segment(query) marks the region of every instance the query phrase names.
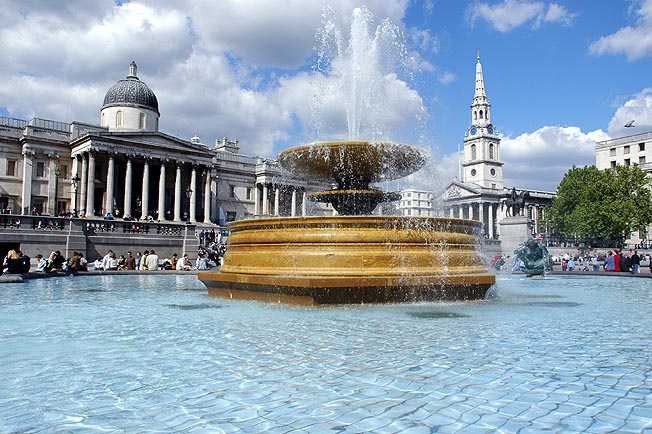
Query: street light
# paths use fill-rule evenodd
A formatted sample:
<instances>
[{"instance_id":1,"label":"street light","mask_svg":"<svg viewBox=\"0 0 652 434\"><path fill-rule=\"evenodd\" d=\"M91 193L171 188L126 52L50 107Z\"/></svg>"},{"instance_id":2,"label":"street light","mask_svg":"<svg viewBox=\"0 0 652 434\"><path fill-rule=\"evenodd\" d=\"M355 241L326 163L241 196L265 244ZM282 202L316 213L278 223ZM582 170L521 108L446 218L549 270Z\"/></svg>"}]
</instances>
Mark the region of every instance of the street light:
<instances>
[{"instance_id":1,"label":"street light","mask_svg":"<svg viewBox=\"0 0 652 434\"><path fill-rule=\"evenodd\" d=\"M73 190L74 194L73 213L73 217L77 218L77 203L78 191L80 180L79 176L76 173L75 176L71 179L71 183Z\"/></svg>"},{"instance_id":2,"label":"street light","mask_svg":"<svg viewBox=\"0 0 652 434\"><path fill-rule=\"evenodd\" d=\"M55 166L55 182L54 203L54 216L58 215L57 207L58 209L58 181L60 174L60 167L58 163L56 163Z\"/></svg>"},{"instance_id":3,"label":"street light","mask_svg":"<svg viewBox=\"0 0 652 434\"><path fill-rule=\"evenodd\" d=\"M193 190L192 190L189 185L186 189L185 193L187 198L189 202L189 210L190 208L190 199L193 193ZM187 222L189 220L186 218ZM187 217L187 213L186 216Z\"/></svg>"}]
</instances>

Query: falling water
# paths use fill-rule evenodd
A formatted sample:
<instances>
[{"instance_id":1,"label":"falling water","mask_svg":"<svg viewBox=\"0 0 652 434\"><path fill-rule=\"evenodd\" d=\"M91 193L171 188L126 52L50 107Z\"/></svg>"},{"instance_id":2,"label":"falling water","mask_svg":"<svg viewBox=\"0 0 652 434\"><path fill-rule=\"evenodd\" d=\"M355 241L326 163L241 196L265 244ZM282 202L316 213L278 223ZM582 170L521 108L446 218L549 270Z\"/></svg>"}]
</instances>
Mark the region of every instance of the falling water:
<instances>
[{"instance_id":1,"label":"falling water","mask_svg":"<svg viewBox=\"0 0 652 434\"><path fill-rule=\"evenodd\" d=\"M388 83L395 80L399 72L406 73L408 56L405 41L400 29L388 19L383 20L374 30L374 15L364 6L353 10L349 35L347 36L335 18L335 13L329 7L324 10L322 24L316 35L316 43L317 61L315 67L318 82L318 91L312 108L314 128L317 134L322 134L324 126L322 122L337 115L323 112L327 110L337 111L343 105L345 109L349 140L358 140L362 132L369 139L386 139L389 131L391 113L387 110L389 101L388 90Z\"/></svg>"}]
</instances>

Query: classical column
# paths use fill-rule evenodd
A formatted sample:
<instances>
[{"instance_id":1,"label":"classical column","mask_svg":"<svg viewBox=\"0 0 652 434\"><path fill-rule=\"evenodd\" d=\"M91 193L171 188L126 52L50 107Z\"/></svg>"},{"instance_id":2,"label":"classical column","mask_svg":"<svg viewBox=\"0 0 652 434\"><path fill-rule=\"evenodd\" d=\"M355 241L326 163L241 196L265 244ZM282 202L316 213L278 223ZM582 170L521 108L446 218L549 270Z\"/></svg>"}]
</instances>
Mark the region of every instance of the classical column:
<instances>
[{"instance_id":1,"label":"classical column","mask_svg":"<svg viewBox=\"0 0 652 434\"><path fill-rule=\"evenodd\" d=\"M264 215L268 215L269 213L269 209L268 192L267 183L263 183L262 205L262 214Z\"/></svg>"},{"instance_id":2,"label":"classical column","mask_svg":"<svg viewBox=\"0 0 652 434\"><path fill-rule=\"evenodd\" d=\"M182 195L181 186L181 164L177 162L176 169L175 186L174 209L174 222L181 222L181 193Z\"/></svg>"},{"instance_id":3,"label":"classical column","mask_svg":"<svg viewBox=\"0 0 652 434\"><path fill-rule=\"evenodd\" d=\"M211 203L211 190L210 186L211 182L211 175L210 168L205 169L205 177L206 175L204 190L204 223L210 223Z\"/></svg>"},{"instance_id":4,"label":"classical column","mask_svg":"<svg viewBox=\"0 0 652 434\"><path fill-rule=\"evenodd\" d=\"M71 181L78 175L79 171L79 164L78 155L73 155L72 158L72 166L71 175L69 180ZM74 193L72 185L70 189L70 194L71 198L70 199L71 207L70 211L72 212L79 209L78 207L78 203L76 203L76 199L78 199Z\"/></svg>"},{"instance_id":5,"label":"classical column","mask_svg":"<svg viewBox=\"0 0 652 434\"><path fill-rule=\"evenodd\" d=\"M275 189L274 194L275 192L274 201L274 213L275 217L280 215L279 209L280 203L280 188L277 186L275 186Z\"/></svg>"},{"instance_id":6,"label":"classical column","mask_svg":"<svg viewBox=\"0 0 652 434\"><path fill-rule=\"evenodd\" d=\"M295 189L292 190L291 207L291 216L294 217L296 216L297 212L297 190Z\"/></svg>"},{"instance_id":7,"label":"classical column","mask_svg":"<svg viewBox=\"0 0 652 434\"><path fill-rule=\"evenodd\" d=\"M475 212L475 208L473 204L469 204L469 219L474 220L476 220Z\"/></svg>"},{"instance_id":8,"label":"classical column","mask_svg":"<svg viewBox=\"0 0 652 434\"><path fill-rule=\"evenodd\" d=\"M58 162L58 155L48 155L48 185L47 194L48 198L47 203L47 212L53 216L57 216L59 211L57 208L58 178L56 174Z\"/></svg>"},{"instance_id":9,"label":"classical column","mask_svg":"<svg viewBox=\"0 0 652 434\"><path fill-rule=\"evenodd\" d=\"M486 236L486 234L487 234L484 217L484 203L480 202L478 205L478 216L479 220L482 224L482 230Z\"/></svg>"},{"instance_id":10,"label":"classical column","mask_svg":"<svg viewBox=\"0 0 652 434\"><path fill-rule=\"evenodd\" d=\"M218 199L218 180L217 171L211 170L211 210L212 212L211 219L219 224L220 222L220 211Z\"/></svg>"},{"instance_id":11,"label":"classical column","mask_svg":"<svg viewBox=\"0 0 652 434\"><path fill-rule=\"evenodd\" d=\"M191 223L196 223L196 200L198 193L196 186L196 168L197 167L193 166L191 172L191 178L190 189L193 191L189 199L189 218Z\"/></svg>"},{"instance_id":12,"label":"classical column","mask_svg":"<svg viewBox=\"0 0 652 434\"><path fill-rule=\"evenodd\" d=\"M461 220L464 216L463 215L463 205L459 205L458 208L458 216Z\"/></svg>"},{"instance_id":13,"label":"classical column","mask_svg":"<svg viewBox=\"0 0 652 434\"><path fill-rule=\"evenodd\" d=\"M23 169L22 194L22 215L29 215L31 210L31 195L32 187L33 165L33 161L34 153L29 150L23 150Z\"/></svg>"},{"instance_id":14,"label":"classical column","mask_svg":"<svg viewBox=\"0 0 652 434\"><path fill-rule=\"evenodd\" d=\"M450 218L454 218L454 215L455 211L454 206L451 205L449 209L449 216Z\"/></svg>"},{"instance_id":15,"label":"classical column","mask_svg":"<svg viewBox=\"0 0 652 434\"><path fill-rule=\"evenodd\" d=\"M79 204L77 210L83 212L84 215L86 215L86 201L87 193L88 171L88 159L86 154L81 154L82 162L81 179Z\"/></svg>"},{"instance_id":16,"label":"classical column","mask_svg":"<svg viewBox=\"0 0 652 434\"><path fill-rule=\"evenodd\" d=\"M143 171L143 176L141 194L141 219L146 219L149 213L149 159L145 158L144 162Z\"/></svg>"},{"instance_id":17,"label":"classical column","mask_svg":"<svg viewBox=\"0 0 652 434\"><path fill-rule=\"evenodd\" d=\"M107 172L106 189L105 208L104 212L113 214L114 212L113 206L114 200L114 189L115 167L115 158L114 154L110 153L109 156L108 167Z\"/></svg>"},{"instance_id":18,"label":"classical column","mask_svg":"<svg viewBox=\"0 0 652 434\"><path fill-rule=\"evenodd\" d=\"M161 160L161 163L159 179L159 185L158 208L158 220L165 220L165 208L166 204L165 197L165 181L166 175L165 160Z\"/></svg>"},{"instance_id":19,"label":"classical column","mask_svg":"<svg viewBox=\"0 0 652 434\"><path fill-rule=\"evenodd\" d=\"M491 202L488 205L488 234L490 239L494 239L494 206Z\"/></svg>"},{"instance_id":20,"label":"classical column","mask_svg":"<svg viewBox=\"0 0 652 434\"><path fill-rule=\"evenodd\" d=\"M95 214L94 204L95 188L95 160L94 151L89 151L88 172L87 188L86 203L86 216L94 216Z\"/></svg>"},{"instance_id":21,"label":"classical column","mask_svg":"<svg viewBox=\"0 0 652 434\"><path fill-rule=\"evenodd\" d=\"M307 216L307 203L306 192L304 191L302 191L302 197L301 212L303 217Z\"/></svg>"},{"instance_id":22,"label":"classical column","mask_svg":"<svg viewBox=\"0 0 652 434\"><path fill-rule=\"evenodd\" d=\"M259 184L255 182L255 196L254 211L254 215L259 215L260 213L260 193Z\"/></svg>"},{"instance_id":23,"label":"classical column","mask_svg":"<svg viewBox=\"0 0 652 434\"><path fill-rule=\"evenodd\" d=\"M124 199L123 212L123 216L131 216L132 212L131 206L132 198L132 158L128 155L126 164L125 185Z\"/></svg>"}]
</instances>

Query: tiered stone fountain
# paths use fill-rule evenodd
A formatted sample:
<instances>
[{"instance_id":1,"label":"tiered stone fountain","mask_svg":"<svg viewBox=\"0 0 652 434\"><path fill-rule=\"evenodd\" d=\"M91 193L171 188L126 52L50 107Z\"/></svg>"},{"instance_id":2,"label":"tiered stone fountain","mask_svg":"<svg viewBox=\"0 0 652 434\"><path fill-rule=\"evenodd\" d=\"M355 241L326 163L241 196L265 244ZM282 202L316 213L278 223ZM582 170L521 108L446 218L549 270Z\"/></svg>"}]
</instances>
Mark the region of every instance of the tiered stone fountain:
<instances>
[{"instance_id":1,"label":"tiered stone fountain","mask_svg":"<svg viewBox=\"0 0 652 434\"><path fill-rule=\"evenodd\" d=\"M318 61L315 78L325 80L315 91L323 94L313 108L316 115L315 124L321 126L320 102L333 100L334 94L343 100L336 107L345 108L350 141L314 143L289 149L280 153L278 160L283 168L296 175L319 178L337 185L335 189L312 194L310 199L331 204L339 215L328 217L282 217L244 220L230 223L229 246L220 272L203 272L198 275L213 296L306 304L372 303L482 299L496 278L486 269L477 248L481 223L460 219L370 215L379 203L399 199L401 195L372 188L370 184L404 177L421 168L426 161L422 152L415 147L383 141L355 141L366 126L377 132L386 130L381 120L394 118L383 111L395 106L387 101L389 92L384 91L383 85L394 72L382 70L385 66L399 64L406 51L398 27L385 19L374 31L370 27L374 17L364 7L353 10L349 42L333 17L325 17L318 33ZM320 66L330 67L332 71L322 71Z\"/></svg>"},{"instance_id":2,"label":"tiered stone fountain","mask_svg":"<svg viewBox=\"0 0 652 434\"><path fill-rule=\"evenodd\" d=\"M378 303L482 299L490 286L495 283L495 276L488 272L477 249L481 223L469 220L444 218L362 215L371 213L378 203L399 198L396 193L388 193L368 187L370 182L390 180L410 174L424 164L424 157L418 149L406 144L358 142L324 142L289 149L278 155L281 166L295 173L333 179L338 188L313 194L311 199L331 203L340 215L327 217L283 217L244 220L231 223L228 250L220 272L203 272L198 275L213 296L313 305L320 304Z\"/></svg>"}]
</instances>

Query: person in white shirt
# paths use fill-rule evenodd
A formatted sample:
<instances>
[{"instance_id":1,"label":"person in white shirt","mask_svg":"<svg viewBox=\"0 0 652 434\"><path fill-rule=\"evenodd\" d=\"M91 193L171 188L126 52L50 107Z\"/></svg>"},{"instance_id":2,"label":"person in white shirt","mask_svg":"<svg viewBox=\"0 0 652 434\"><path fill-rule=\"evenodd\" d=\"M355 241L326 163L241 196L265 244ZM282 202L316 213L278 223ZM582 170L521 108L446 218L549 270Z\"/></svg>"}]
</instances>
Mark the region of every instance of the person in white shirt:
<instances>
[{"instance_id":1,"label":"person in white shirt","mask_svg":"<svg viewBox=\"0 0 652 434\"><path fill-rule=\"evenodd\" d=\"M157 254L156 254L154 250L151 250L145 260L146 261L147 269L150 270L158 270L159 268L159 258Z\"/></svg>"}]
</instances>

